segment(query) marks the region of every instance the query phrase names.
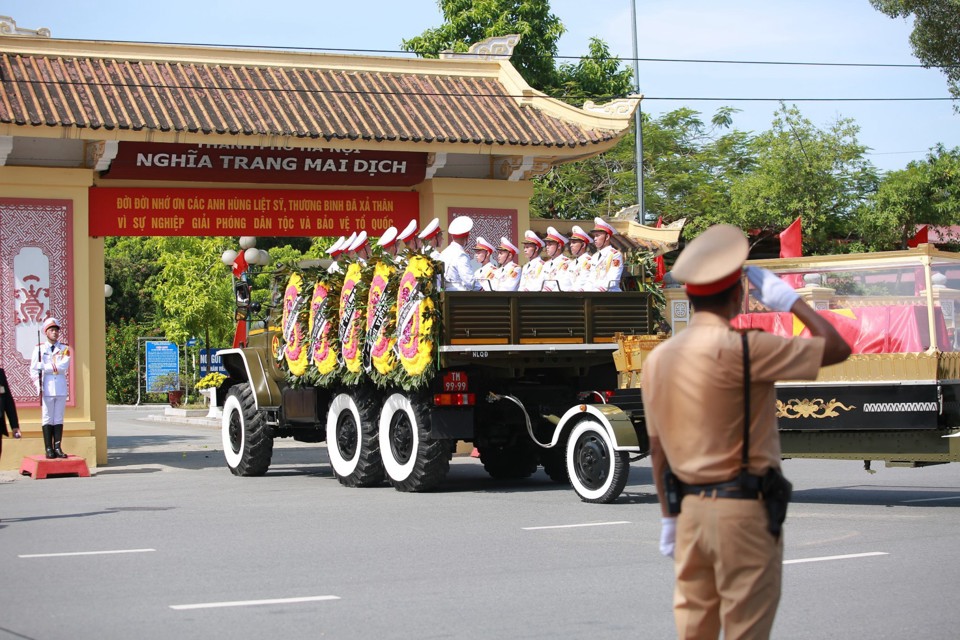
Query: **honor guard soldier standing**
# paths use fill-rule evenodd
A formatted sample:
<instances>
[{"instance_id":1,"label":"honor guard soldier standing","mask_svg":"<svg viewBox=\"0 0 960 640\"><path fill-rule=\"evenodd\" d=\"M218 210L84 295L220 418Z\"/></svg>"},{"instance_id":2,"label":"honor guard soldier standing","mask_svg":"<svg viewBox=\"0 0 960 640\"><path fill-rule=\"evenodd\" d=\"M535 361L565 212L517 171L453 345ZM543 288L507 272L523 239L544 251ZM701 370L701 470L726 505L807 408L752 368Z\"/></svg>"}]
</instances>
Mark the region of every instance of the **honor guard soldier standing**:
<instances>
[{"instance_id":1,"label":"honor guard soldier standing","mask_svg":"<svg viewBox=\"0 0 960 640\"><path fill-rule=\"evenodd\" d=\"M573 291L573 275L570 270L571 260L563 254L564 248L568 240L554 228L549 226L545 240L545 248L546 258L543 270L543 291Z\"/></svg>"},{"instance_id":2,"label":"honor guard soldier standing","mask_svg":"<svg viewBox=\"0 0 960 640\"><path fill-rule=\"evenodd\" d=\"M327 268L327 273L336 273L340 271L340 267L338 263L338 259L342 252L344 244L346 243L346 239L344 236L340 236L338 240L332 245L326 251L332 260L331 264Z\"/></svg>"},{"instance_id":3,"label":"honor guard soldier standing","mask_svg":"<svg viewBox=\"0 0 960 640\"><path fill-rule=\"evenodd\" d=\"M444 288L453 291L466 291L474 289L474 274L476 267L472 265L464 246L467 242L469 234L473 227L473 220L466 216L458 216L451 221L448 228L450 239L448 246L441 252L440 259L444 264Z\"/></svg>"},{"instance_id":4,"label":"honor guard soldier standing","mask_svg":"<svg viewBox=\"0 0 960 640\"><path fill-rule=\"evenodd\" d=\"M403 245L398 247L398 255L401 263L406 261L410 253L415 252L419 249L419 245L417 237L418 229L418 220L412 219L404 229L398 232L397 238L397 242Z\"/></svg>"},{"instance_id":5,"label":"honor guard soldier standing","mask_svg":"<svg viewBox=\"0 0 960 640\"><path fill-rule=\"evenodd\" d=\"M543 286L543 272L544 262L540 256L540 253L544 246L544 242L531 230L526 230L522 243L524 254L528 261L522 268L519 291L541 291Z\"/></svg>"},{"instance_id":6,"label":"honor guard soldier standing","mask_svg":"<svg viewBox=\"0 0 960 640\"><path fill-rule=\"evenodd\" d=\"M435 261L441 261L440 253L436 249L442 241L442 233L440 229L438 218L433 218L424 228L418 236L419 243L421 251Z\"/></svg>"},{"instance_id":7,"label":"honor guard soldier standing","mask_svg":"<svg viewBox=\"0 0 960 640\"><path fill-rule=\"evenodd\" d=\"M521 271L516 261L518 253L518 248L505 237L501 237L499 245L497 249L497 261L500 265L496 271L494 276L492 289L496 291L516 291L520 281Z\"/></svg>"},{"instance_id":8,"label":"honor guard soldier standing","mask_svg":"<svg viewBox=\"0 0 960 640\"><path fill-rule=\"evenodd\" d=\"M491 258L497 249L485 240L482 236L478 236L474 248L474 259L481 265L474 273L474 288L478 290L483 290L488 291L493 290L493 283L498 266Z\"/></svg>"},{"instance_id":9,"label":"honor guard soldier standing","mask_svg":"<svg viewBox=\"0 0 960 640\"><path fill-rule=\"evenodd\" d=\"M590 233L597 250L592 259L591 266L591 285L585 290L600 291L621 291L620 282L624 265L624 261L621 252L611 245L611 241L616 232L612 226L601 218L595 217L595 226Z\"/></svg>"},{"instance_id":10,"label":"honor guard soldier standing","mask_svg":"<svg viewBox=\"0 0 960 640\"><path fill-rule=\"evenodd\" d=\"M569 244L572 261L570 268L572 275L572 291L583 291L587 289L591 281L591 260L592 256L588 249L593 240L579 225L574 225L572 229Z\"/></svg>"},{"instance_id":11,"label":"honor guard soldier standing","mask_svg":"<svg viewBox=\"0 0 960 640\"><path fill-rule=\"evenodd\" d=\"M47 339L36 346L31 357L30 372L31 378L41 397L42 430L47 458L67 458L61 447L65 407L68 394L67 375L72 353L67 345L59 341L60 327L59 322L51 316L45 320L41 328Z\"/></svg>"},{"instance_id":12,"label":"honor guard soldier standing","mask_svg":"<svg viewBox=\"0 0 960 640\"><path fill-rule=\"evenodd\" d=\"M367 232L362 230L358 234L356 238L349 248L349 252L353 254L356 261L365 266L370 258L370 253Z\"/></svg>"},{"instance_id":13,"label":"honor guard soldier standing","mask_svg":"<svg viewBox=\"0 0 960 640\"><path fill-rule=\"evenodd\" d=\"M803 301L789 285L770 272L751 266L745 270L757 300L775 312L792 312L810 331L812 338L785 338L757 331L737 333L729 323L742 309L744 297L743 266L749 247L742 230L728 225L713 226L688 244L677 260L672 275L684 285L694 311L690 325L653 350L642 368L641 387L655 481L662 512L660 553L675 557L674 613L679 639L717 639L722 628L724 640L769 638L780 596L783 548L780 526L785 516L791 487L780 472L781 450L776 418L776 380L814 380L821 366L841 362L851 350L831 324Z\"/></svg>"}]
</instances>

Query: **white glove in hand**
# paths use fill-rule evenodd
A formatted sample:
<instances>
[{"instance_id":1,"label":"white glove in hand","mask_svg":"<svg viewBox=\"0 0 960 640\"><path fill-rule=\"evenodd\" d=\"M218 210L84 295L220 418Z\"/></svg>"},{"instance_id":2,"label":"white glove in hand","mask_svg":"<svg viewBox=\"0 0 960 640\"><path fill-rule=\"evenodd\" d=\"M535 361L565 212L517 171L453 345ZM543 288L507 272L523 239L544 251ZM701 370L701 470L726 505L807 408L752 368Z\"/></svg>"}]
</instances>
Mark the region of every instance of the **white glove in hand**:
<instances>
[{"instance_id":1,"label":"white glove in hand","mask_svg":"<svg viewBox=\"0 0 960 640\"><path fill-rule=\"evenodd\" d=\"M659 544L659 549L662 555L666 557L674 557L676 533L676 517L661 517L661 532Z\"/></svg>"},{"instance_id":2,"label":"white glove in hand","mask_svg":"<svg viewBox=\"0 0 960 640\"><path fill-rule=\"evenodd\" d=\"M800 297L794 289L771 271L750 265L746 270L746 274L751 284L755 287L754 296L765 306L774 311L789 312L793 305Z\"/></svg>"}]
</instances>

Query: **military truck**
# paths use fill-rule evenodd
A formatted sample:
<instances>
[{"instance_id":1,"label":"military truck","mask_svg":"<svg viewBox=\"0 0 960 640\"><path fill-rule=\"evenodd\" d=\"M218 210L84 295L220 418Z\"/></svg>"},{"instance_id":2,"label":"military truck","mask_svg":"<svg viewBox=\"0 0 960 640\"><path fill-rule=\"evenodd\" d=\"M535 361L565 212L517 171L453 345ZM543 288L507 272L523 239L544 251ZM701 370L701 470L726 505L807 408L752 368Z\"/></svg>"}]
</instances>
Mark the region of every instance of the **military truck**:
<instances>
[{"instance_id":1,"label":"military truck","mask_svg":"<svg viewBox=\"0 0 960 640\"><path fill-rule=\"evenodd\" d=\"M890 466L918 467L960 461L960 332L957 325L960 308L960 255L922 245L905 251L748 262L772 270L794 285L800 295L836 326L854 351L846 362L824 368L815 381L785 381L777 385L777 416L784 458L812 458L862 461L868 471L875 460ZM639 383L644 357L667 336L618 335L618 349L613 355L618 371L617 389L596 395L604 401L575 404L558 419L549 443L568 443L571 483L583 501L606 503L617 499L628 481L629 463L649 453ZM805 328L788 313L770 313L750 297L733 326L744 329L759 329L785 336L802 335ZM674 332L682 330L692 312L681 288L666 289L667 316Z\"/></svg>"},{"instance_id":2,"label":"military truck","mask_svg":"<svg viewBox=\"0 0 960 640\"><path fill-rule=\"evenodd\" d=\"M617 375L612 356L617 332L650 334L653 322L653 304L647 292L548 292L444 291L437 284L438 265L422 255L395 264L386 259L366 267L354 263L339 277L311 265L277 274L275 293L262 321L252 325L235 347L218 352L229 379L218 391L223 407L222 437L226 464L236 476L262 475L270 468L274 439L289 437L302 442L325 442L333 472L341 484L353 487L380 485L385 481L402 491L428 491L442 483L459 441L475 448L486 471L494 478L525 478L542 466L551 479L566 481L565 443L548 441L554 430L550 419L598 390L615 388ZM236 280L238 315L242 327L257 319L246 280Z\"/></svg>"}]
</instances>

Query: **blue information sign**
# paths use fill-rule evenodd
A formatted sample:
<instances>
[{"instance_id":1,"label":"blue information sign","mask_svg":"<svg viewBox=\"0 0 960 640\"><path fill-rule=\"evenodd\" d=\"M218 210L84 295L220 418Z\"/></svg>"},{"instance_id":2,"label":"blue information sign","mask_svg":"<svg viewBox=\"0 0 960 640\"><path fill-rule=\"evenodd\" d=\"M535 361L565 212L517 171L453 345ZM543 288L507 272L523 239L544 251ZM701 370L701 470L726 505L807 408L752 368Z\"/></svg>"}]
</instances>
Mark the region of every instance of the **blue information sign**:
<instances>
[{"instance_id":1,"label":"blue information sign","mask_svg":"<svg viewBox=\"0 0 960 640\"><path fill-rule=\"evenodd\" d=\"M209 361L209 373L215 372L225 374L227 373L217 353L220 349L216 348L204 348L199 350L200 356L200 362L199 371L205 375L208 371L208 359Z\"/></svg>"},{"instance_id":2,"label":"blue information sign","mask_svg":"<svg viewBox=\"0 0 960 640\"><path fill-rule=\"evenodd\" d=\"M197 346L198 342L198 339L194 337L190 337L186 342L186 346L189 347L193 347Z\"/></svg>"},{"instance_id":3,"label":"blue information sign","mask_svg":"<svg viewBox=\"0 0 960 640\"><path fill-rule=\"evenodd\" d=\"M177 344L169 341L146 341L146 388L149 393L165 392L179 388L179 349Z\"/></svg>"}]
</instances>

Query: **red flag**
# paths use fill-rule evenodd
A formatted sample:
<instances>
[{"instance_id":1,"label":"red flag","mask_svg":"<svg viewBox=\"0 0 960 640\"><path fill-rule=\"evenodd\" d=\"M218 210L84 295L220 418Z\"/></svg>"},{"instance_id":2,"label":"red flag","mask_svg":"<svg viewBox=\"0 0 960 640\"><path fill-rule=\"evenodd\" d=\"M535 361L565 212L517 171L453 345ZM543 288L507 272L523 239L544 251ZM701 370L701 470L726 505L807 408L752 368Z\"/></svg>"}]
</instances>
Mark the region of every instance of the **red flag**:
<instances>
[{"instance_id":1,"label":"red flag","mask_svg":"<svg viewBox=\"0 0 960 640\"><path fill-rule=\"evenodd\" d=\"M929 225L924 224L920 227L912 238L907 241L907 246L910 248L916 248L920 244L929 243L928 237Z\"/></svg>"},{"instance_id":2,"label":"red flag","mask_svg":"<svg viewBox=\"0 0 960 640\"><path fill-rule=\"evenodd\" d=\"M232 270L234 276L239 278L244 272L247 268L248 264L245 259L244 252L240 251L237 256L234 262Z\"/></svg>"},{"instance_id":3,"label":"red flag","mask_svg":"<svg viewBox=\"0 0 960 640\"><path fill-rule=\"evenodd\" d=\"M798 218L779 234L780 242L780 258L786 258L798 257L802 256L802 242L801 217Z\"/></svg>"},{"instance_id":4,"label":"red flag","mask_svg":"<svg viewBox=\"0 0 960 640\"><path fill-rule=\"evenodd\" d=\"M655 258L655 273L654 282L662 282L666 272L665 267L665 262L662 254ZM660 216L657 221L656 228L662 228L662 216Z\"/></svg>"}]
</instances>

